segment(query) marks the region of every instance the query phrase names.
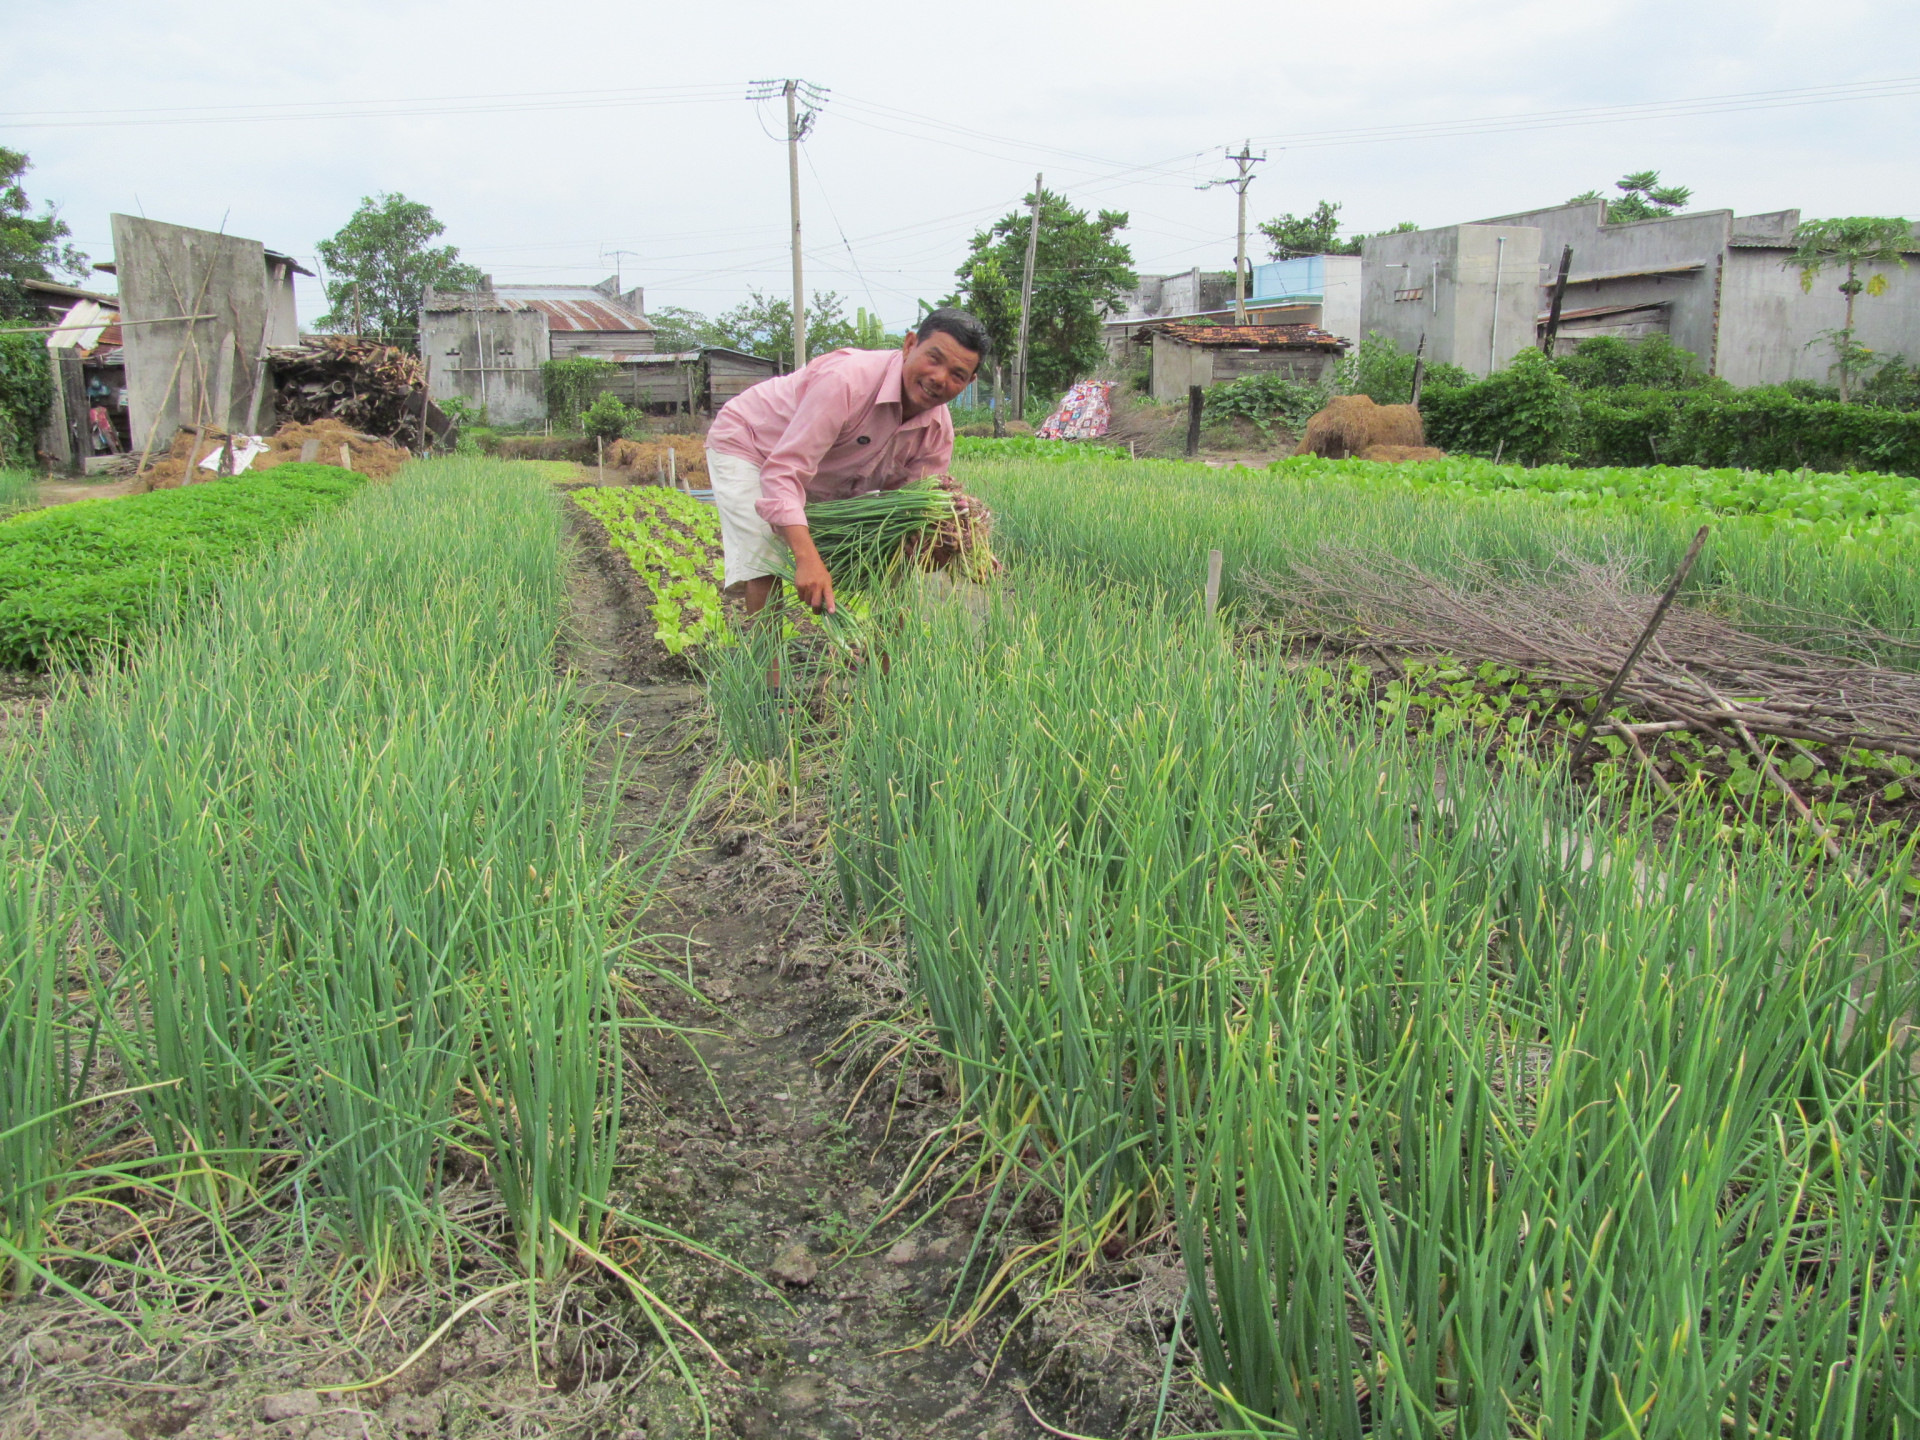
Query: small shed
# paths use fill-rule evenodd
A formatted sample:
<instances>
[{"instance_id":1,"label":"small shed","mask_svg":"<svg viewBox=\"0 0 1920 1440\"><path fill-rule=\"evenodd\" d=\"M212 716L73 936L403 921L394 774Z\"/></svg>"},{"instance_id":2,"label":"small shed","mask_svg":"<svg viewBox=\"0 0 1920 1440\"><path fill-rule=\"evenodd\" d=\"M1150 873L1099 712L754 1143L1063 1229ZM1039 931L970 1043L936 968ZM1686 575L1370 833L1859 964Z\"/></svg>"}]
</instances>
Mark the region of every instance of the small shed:
<instances>
[{"instance_id":1,"label":"small shed","mask_svg":"<svg viewBox=\"0 0 1920 1440\"><path fill-rule=\"evenodd\" d=\"M712 415L736 395L778 372L775 360L721 347L705 346L681 352L618 353L601 355L618 366L619 371L600 382L597 393L611 393L635 408L689 412L701 409Z\"/></svg>"},{"instance_id":2,"label":"small shed","mask_svg":"<svg viewBox=\"0 0 1920 1440\"><path fill-rule=\"evenodd\" d=\"M1133 342L1151 347L1149 394L1162 401L1183 397L1191 386L1205 387L1260 374L1276 373L1307 383L1318 383L1349 349L1346 341L1311 324L1231 326L1171 322L1145 328Z\"/></svg>"}]
</instances>

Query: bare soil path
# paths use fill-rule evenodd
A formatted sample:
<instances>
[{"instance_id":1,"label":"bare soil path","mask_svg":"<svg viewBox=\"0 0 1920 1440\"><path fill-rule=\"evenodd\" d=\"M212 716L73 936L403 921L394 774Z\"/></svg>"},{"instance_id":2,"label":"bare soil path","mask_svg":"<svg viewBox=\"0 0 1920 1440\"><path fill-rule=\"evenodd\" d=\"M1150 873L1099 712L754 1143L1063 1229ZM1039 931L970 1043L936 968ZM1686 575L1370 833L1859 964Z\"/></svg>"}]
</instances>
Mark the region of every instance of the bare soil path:
<instances>
[{"instance_id":1,"label":"bare soil path","mask_svg":"<svg viewBox=\"0 0 1920 1440\"><path fill-rule=\"evenodd\" d=\"M903 1241L904 1217L849 1255L845 1248L878 1215L899 1174L903 1145L885 1142L887 1114L883 1102L844 1118L863 1072L845 1081L820 1059L862 1010L800 874L780 846L803 839L804 825L785 836L724 827L717 833L695 834L648 929L670 933L662 953L678 950L704 1004L663 980L643 981L648 1007L665 1020L704 1032L687 1041L657 1032L634 1046L654 1094L628 1107L638 1146L654 1150L621 1198L734 1258L766 1284L707 1269L682 1278L695 1290L696 1321L739 1376L723 1386L724 1434L742 1437L885 1437L906 1440L1040 1435L1015 1390L1028 1379L1019 1364L991 1353L1003 1330L984 1326L971 1346L920 1345L947 1310L954 1274L973 1237L963 1213L939 1217ZM608 719L643 750L625 794L637 823L683 802L708 762L701 694L651 642L615 558L583 531L573 575L577 673Z\"/></svg>"}]
</instances>

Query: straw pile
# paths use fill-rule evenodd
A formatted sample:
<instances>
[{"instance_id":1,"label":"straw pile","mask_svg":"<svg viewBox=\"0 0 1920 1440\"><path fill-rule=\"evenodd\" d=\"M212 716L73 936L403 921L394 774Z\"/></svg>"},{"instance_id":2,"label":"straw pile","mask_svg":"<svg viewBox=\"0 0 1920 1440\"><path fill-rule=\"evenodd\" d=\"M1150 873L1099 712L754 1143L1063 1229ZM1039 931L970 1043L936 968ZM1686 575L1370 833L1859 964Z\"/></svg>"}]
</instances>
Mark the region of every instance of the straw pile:
<instances>
[{"instance_id":1,"label":"straw pile","mask_svg":"<svg viewBox=\"0 0 1920 1440\"><path fill-rule=\"evenodd\" d=\"M354 429L337 420L325 419L308 423L283 425L269 440L269 450L253 459L247 473L299 460L308 441L315 442L314 463L339 465L341 446L347 446L352 470L373 479L390 478L409 457L408 452ZM177 433L169 450L147 467L143 478L149 489L166 489L217 478L215 472L196 465L190 483L187 472L191 454L202 459L218 452L229 433L212 426L198 431L186 428Z\"/></svg>"},{"instance_id":2,"label":"straw pile","mask_svg":"<svg viewBox=\"0 0 1920 1440\"><path fill-rule=\"evenodd\" d=\"M1367 395L1336 396L1309 420L1295 455L1311 454L1333 459L1353 458L1372 446L1424 446L1425 438L1419 410L1410 405L1379 406Z\"/></svg>"},{"instance_id":3,"label":"straw pile","mask_svg":"<svg viewBox=\"0 0 1920 1440\"><path fill-rule=\"evenodd\" d=\"M606 466L632 472L645 481L666 473L669 449L673 452L674 474L698 488L706 488L708 484L704 437L696 434L661 434L643 440L619 439L608 446L605 453Z\"/></svg>"}]
</instances>

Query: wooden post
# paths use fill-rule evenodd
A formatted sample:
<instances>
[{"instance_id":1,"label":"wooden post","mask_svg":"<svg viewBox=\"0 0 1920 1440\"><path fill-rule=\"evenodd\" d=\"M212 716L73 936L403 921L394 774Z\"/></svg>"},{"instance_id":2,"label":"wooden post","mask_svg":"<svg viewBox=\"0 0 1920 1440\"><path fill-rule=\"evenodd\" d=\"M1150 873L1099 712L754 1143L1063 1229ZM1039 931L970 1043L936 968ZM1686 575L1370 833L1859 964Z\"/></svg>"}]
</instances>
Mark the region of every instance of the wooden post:
<instances>
[{"instance_id":1,"label":"wooden post","mask_svg":"<svg viewBox=\"0 0 1920 1440\"><path fill-rule=\"evenodd\" d=\"M204 428L196 426L193 431L194 438L190 444L188 456L181 483L188 484L193 482L193 471L199 459L201 445L204 439Z\"/></svg>"},{"instance_id":2,"label":"wooden post","mask_svg":"<svg viewBox=\"0 0 1920 1440\"><path fill-rule=\"evenodd\" d=\"M1608 722L1606 718L1622 684L1659 627L1696 560L1709 534L1710 525L1702 525L1637 641L1604 691L1569 765L1569 774L1576 769L1591 747L1597 727Z\"/></svg>"},{"instance_id":3,"label":"wooden post","mask_svg":"<svg viewBox=\"0 0 1920 1440\"><path fill-rule=\"evenodd\" d=\"M677 470L677 454L673 446L669 445L667 453L668 457L668 468L669 484L676 488L681 488Z\"/></svg>"},{"instance_id":4,"label":"wooden post","mask_svg":"<svg viewBox=\"0 0 1920 1440\"><path fill-rule=\"evenodd\" d=\"M353 469L350 447L343 442L339 448L339 462L342 468L349 470Z\"/></svg>"},{"instance_id":5,"label":"wooden post","mask_svg":"<svg viewBox=\"0 0 1920 1440\"><path fill-rule=\"evenodd\" d=\"M269 362L264 351L255 364L252 394L250 398L244 432L249 435L257 435L265 391L269 378Z\"/></svg>"},{"instance_id":6,"label":"wooden post","mask_svg":"<svg viewBox=\"0 0 1920 1440\"><path fill-rule=\"evenodd\" d=\"M1425 333L1421 332L1417 343L1415 361L1412 379L1410 403L1416 410L1419 406L1424 380L1424 355Z\"/></svg>"},{"instance_id":7,"label":"wooden post","mask_svg":"<svg viewBox=\"0 0 1920 1440\"><path fill-rule=\"evenodd\" d=\"M1003 372L1001 364L996 360L993 369L993 387L992 400L993 432L994 438L1003 438L1005 434L1004 409L1004 395L1002 381Z\"/></svg>"},{"instance_id":8,"label":"wooden post","mask_svg":"<svg viewBox=\"0 0 1920 1440\"><path fill-rule=\"evenodd\" d=\"M599 484L605 485L604 468L604 437L596 436L596 461Z\"/></svg>"},{"instance_id":9,"label":"wooden post","mask_svg":"<svg viewBox=\"0 0 1920 1440\"><path fill-rule=\"evenodd\" d=\"M1549 314L1540 348L1549 359L1553 357L1566 285L1568 281L1572 252L1572 245L1565 245L1563 251L1550 302Z\"/></svg>"},{"instance_id":10,"label":"wooden post","mask_svg":"<svg viewBox=\"0 0 1920 1440\"><path fill-rule=\"evenodd\" d=\"M1206 615L1211 622L1217 614L1221 588L1223 565L1223 552L1218 549L1211 549L1208 553L1205 599Z\"/></svg>"},{"instance_id":11,"label":"wooden post","mask_svg":"<svg viewBox=\"0 0 1920 1440\"><path fill-rule=\"evenodd\" d=\"M1202 386L1190 385L1188 394L1189 412L1186 442L1186 454L1190 459L1198 455L1204 394Z\"/></svg>"},{"instance_id":12,"label":"wooden post","mask_svg":"<svg viewBox=\"0 0 1920 1440\"><path fill-rule=\"evenodd\" d=\"M222 445L216 474L223 478L233 477L235 460L233 435L228 433Z\"/></svg>"}]
</instances>

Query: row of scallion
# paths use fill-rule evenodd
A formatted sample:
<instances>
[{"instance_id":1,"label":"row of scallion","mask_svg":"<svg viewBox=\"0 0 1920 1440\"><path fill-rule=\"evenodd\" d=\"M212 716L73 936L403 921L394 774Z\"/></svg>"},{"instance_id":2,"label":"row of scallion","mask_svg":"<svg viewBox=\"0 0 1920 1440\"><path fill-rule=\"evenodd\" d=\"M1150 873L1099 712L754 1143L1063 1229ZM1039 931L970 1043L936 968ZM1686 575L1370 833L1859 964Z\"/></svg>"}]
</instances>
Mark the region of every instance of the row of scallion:
<instances>
[{"instance_id":1,"label":"row of scallion","mask_svg":"<svg viewBox=\"0 0 1920 1440\"><path fill-rule=\"evenodd\" d=\"M977 1172L997 1215L1052 1224L1054 1240L977 1263L955 1324L1035 1280L1065 1283L1121 1241L1176 1234L1192 1281L1184 1330L1226 1434L1299 1437L1892 1436L1920 1428L1920 1175L1914 1070L1915 945L1893 896L1805 870L1788 846L1731 859L1685 817L1661 845L1640 820L1593 812L1549 770L1491 769L1469 750L1366 726L1311 693L1276 651L1234 649L1196 607L1051 566L1027 550L987 617L924 602L892 621L885 664L859 670L829 743L838 767L835 846L848 909L905 931L929 1019L970 1125L988 1138ZM737 749L752 735L754 655L714 695ZM1154 536L1118 525L1089 545L1154 548ZM1060 509L1074 511L1073 476L1048 466ZM1038 490L1010 508L1019 527L1040 525Z\"/></svg>"},{"instance_id":2,"label":"row of scallion","mask_svg":"<svg viewBox=\"0 0 1920 1440\"><path fill-rule=\"evenodd\" d=\"M165 622L138 654L62 689L40 731L8 756L18 805L0 844L0 1220L13 1287L68 1285L79 1270L137 1271L149 1260L81 1255L87 1216L141 1194L212 1217L276 1214L369 1285L473 1261L458 1216L481 1215L480 1243L524 1275L549 1276L605 1225L621 1098L618 1015L608 966L620 909L645 876L613 864L609 812L590 801L586 780L594 736L554 677L554 647L563 612L558 497L536 474L510 465L454 460L414 466L223 584L205 611ZM481 1167L504 1211L448 1196Z\"/></svg>"},{"instance_id":3,"label":"row of scallion","mask_svg":"<svg viewBox=\"0 0 1920 1440\"><path fill-rule=\"evenodd\" d=\"M1816 541L1757 517L1713 513L1681 504L1570 509L1541 494L1510 490L1482 493L1415 487L1396 477L1400 467L1304 461L1270 470L1212 470L1184 463L1090 459L1077 463L975 460L959 467L965 483L994 507L997 546L1010 553L1093 570L1104 580L1155 593L1188 593L1203 573L1210 548L1224 551L1224 602L1246 608L1258 602L1247 579L1282 580L1318 560L1322 547L1389 556L1448 579L1563 570L1568 561L1624 561L1633 582L1652 592L1664 588L1701 523L1711 520L1714 529L1687 583L1687 596L1763 633L1823 649L1842 627L1882 633L1893 640L1874 649L1887 664L1920 669L1920 539L1891 535L1853 541Z\"/></svg>"}]
</instances>

